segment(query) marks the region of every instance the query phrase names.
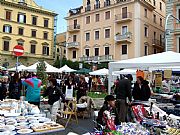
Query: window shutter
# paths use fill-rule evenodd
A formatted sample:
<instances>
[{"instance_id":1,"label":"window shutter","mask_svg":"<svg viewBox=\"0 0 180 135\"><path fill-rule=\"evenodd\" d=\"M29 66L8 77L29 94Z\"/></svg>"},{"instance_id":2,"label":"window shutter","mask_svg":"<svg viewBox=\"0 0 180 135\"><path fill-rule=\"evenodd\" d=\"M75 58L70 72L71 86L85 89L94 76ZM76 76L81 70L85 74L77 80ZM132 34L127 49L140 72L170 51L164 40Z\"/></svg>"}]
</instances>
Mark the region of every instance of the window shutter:
<instances>
[{"instance_id":1,"label":"window shutter","mask_svg":"<svg viewBox=\"0 0 180 135\"><path fill-rule=\"evenodd\" d=\"M3 27L3 32L5 32L5 24Z\"/></svg>"},{"instance_id":2,"label":"window shutter","mask_svg":"<svg viewBox=\"0 0 180 135\"><path fill-rule=\"evenodd\" d=\"M19 13L17 17L17 22L19 22L19 15L20 17Z\"/></svg>"},{"instance_id":3,"label":"window shutter","mask_svg":"<svg viewBox=\"0 0 180 135\"><path fill-rule=\"evenodd\" d=\"M24 15L24 23L26 23L26 15Z\"/></svg>"},{"instance_id":4,"label":"window shutter","mask_svg":"<svg viewBox=\"0 0 180 135\"><path fill-rule=\"evenodd\" d=\"M47 47L47 55L49 55L49 47Z\"/></svg>"},{"instance_id":5,"label":"window shutter","mask_svg":"<svg viewBox=\"0 0 180 135\"><path fill-rule=\"evenodd\" d=\"M10 29L9 33L12 33L12 27L10 25Z\"/></svg>"}]
</instances>

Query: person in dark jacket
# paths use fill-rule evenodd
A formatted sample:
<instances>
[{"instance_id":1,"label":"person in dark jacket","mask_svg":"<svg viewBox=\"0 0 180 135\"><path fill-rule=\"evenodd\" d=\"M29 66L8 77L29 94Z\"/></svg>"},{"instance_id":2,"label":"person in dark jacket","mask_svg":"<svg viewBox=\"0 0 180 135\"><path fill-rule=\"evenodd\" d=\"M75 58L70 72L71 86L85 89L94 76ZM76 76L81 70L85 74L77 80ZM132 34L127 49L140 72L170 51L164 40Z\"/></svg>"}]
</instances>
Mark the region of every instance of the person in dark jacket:
<instances>
[{"instance_id":1,"label":"person in dark jacket","mask_svg":"<svg viewBox=\"0 0 180 135\"><path fill-rule=\"evenodd\" d=\"M119 117L121 122L126 122L127 110L128 108L127 103L129 104L131 104L132 99L131 88L131 76L126 76L117 83L116 82L116 87L114 92L116 96L117 102L118 111ZM129 101L127 102L127 97Z\"/></svg>"},{"instance_id":2,"label":"person in dark jacket","mask_svg":"<svg viewBox=\"0 0 180 135\"><path fill-rule=\"evenodd\" d=\"M44 92L43 97L49 96L48 97L48 104L52 105L57 101L60 99L61 96L62 102L65 102L65 97L61 89L57 86L57 82L56 79L53 78L49 80L50 84L50 85Z\"/></svg>"},{"instance_id":3,"label":"person in dark jacket","mask_svg":"<svg viewBox=\"0 0 180 135\"><path fill-rule=\"evenodd\" d=\"M3 76L0 75L0 99L1 101L5 99L6 97L7 90L6 86L6 82Z\"/></svg>"},{"instance_id":4,"label":"person in dark jacket","mask_svg":"<svg viewBox=\"0 0 180 135\"><path fill-rule=\"evenodd\" d=\"M137 79L136 84L135 82L134 87L132 93L134 100L148 101L149 97L150 99L151 93L150 88L148 84L149 84L149 82L145 80L140 76L138 76Z\"/></svg>"},{"instance_id":5,"label":"person in dark jacket","mask_svg":"<svg viewBox=\"0 0 180 135\"><path fill-rule=\"evenodd\" d=\"M87 82L86 84L85 77L84 76L80 76L80 80L77 86L77 101L79 101L79 100L82 96L86 96L87 95L88 87Z\"/></svg>"},{"instance_id":6,"label":"person in dark jacket","mask_svg":"<svg viewBox=\"0 0 180 135\"><path fill-rule=\"evenodd\" d=\"M11 99L15 99L19 100L21 95L22 85L21 78L20 80L20 75L17 71L14 75L14 77L13 75L9 84L9 96Z\"/></svg>"},{"instance_id":7,"label":"person in dark jacket","mask_svg":"<svg viewBox=\"0 0 180 135\"><path fill-rule=\"evenodd\" d=\"M106 125L106 122L103 116L104 116L104 111L108 111L115 116L115 125L120 125L120 121L118 115L118 109L116 107L116 102L114 96L110 95L107 95L105 98L105 99L104 103L102 107L98 113L98 118L97 116L96 122L101 125L104 126Z\"/></svg>"}]
</instances>

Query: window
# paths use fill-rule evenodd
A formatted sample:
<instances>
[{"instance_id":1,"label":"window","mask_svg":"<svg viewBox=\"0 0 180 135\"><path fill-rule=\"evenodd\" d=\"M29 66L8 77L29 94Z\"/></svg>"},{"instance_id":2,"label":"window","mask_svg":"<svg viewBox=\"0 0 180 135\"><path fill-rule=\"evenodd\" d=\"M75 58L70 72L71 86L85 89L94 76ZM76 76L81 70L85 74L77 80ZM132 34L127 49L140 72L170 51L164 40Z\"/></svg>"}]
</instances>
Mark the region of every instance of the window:
<instances>
[{"instance_id":1,"label":"window","mask_svg":"<svg viewBox=\"0 0 180 135\"><path fill-rule=\"evenodd\" d=\"M87 16L86 19L86 24L90 24L90 16Z\"/></svg>"},{"instance_id":2,"label":"window","mask_svg":"<svg viewBox=\"0 0 180 135\"><path fill-rule=\"evenodd\" d=\"M106 21L108 19L110 19L110 11L106 11L108 12L105 12L105 17Z\"/></svg>"},{"instance_id":3,"label":"window","mask_svg":"<svg viewBox=\"0 0 180 135\"><path fill-rule=\"evenodd\" d=\"M44 27L48 28L49 22L49 20L48 19L44 19Z\"/></svg>"},{"instance_id":4,"label":"window","mask_svg":"<svg viewBox=\"0 0 180 135\"><path fill-rule=\"evenodd\" d=\"M154 37L152 38L156 39L156 32L154 32Z\"/></svg>"},{"instance_id":5,"label":"window","mask_svg":"<svg viewBox=\"0 0 180 135\"><path fill-rule=\"evenodd\" d=\"M43 38L46 39L48 39L48 32L44 32L43 34Z\"/></svg>"},{"instance_id":6,"label":"window","mask_svg":"<svg viewBox=\"0 0 180 135\"><path fill-rule=\"evenodd\" d=\"M3 28L3 32L8 33L12 33L12 27L9 25L4 25Z\"/></svg>"},{"instance_id":7,"label":"window","mask_svg":"<svg viewBox=\"0 0 180 135\"><path fill-rule=\"evenodd\" d=\"M122 55L126 55L127 53L127 45L122 45Z\"/></svg>"},{"instance_id":8,"label":"window","mask_svg":"<svg viewBox=\"0 0 180 135\"><path fill-rule=\"evenodd\" d=\"M59 48L57 48L57 52L59 52Z\"/></svg>"},{"instance_id":9,"label":"window","mask_svg":"<svg viewBox=\"0 0 180 135\"><path fill-rule=\"evenodd\" d=\"M144 55L147 56L148 54L148 46L146 44L144 47Z\"/></svg>"},{"instance_id":10,"label":"window","mask_svg":"<svg viewBox=\"0 0 180 135\"><path fill-rule=\"evenodd\" d=\"M162 3L160 1L160 10L162 10Z\"/></svg>"},{"instance_id":11,"label":"window","mask_svg":"<svg viewBox=\"0 0 180 135\"><path fill-rule=\"evenodd\" d=\"M49 47L47 46L43 46L42 52L43 50L42 54L45 55L49 55Z\"/></svg>"},{"instance_id":12,"label":"window","mask_svg":"<svg viewBox=\"0 0 180 135\"><path fill-rule=\"evenodd\" d=\"M96 14L95 21L98 22L100 21L100 14Z\"/></svg>"},{"instance_id":13,"label":"window","mask_svg":"<svg viewBox=\"0 0 180 135\"><path fill-rule=\"evenodd\" d=\"M19 45L23 46L24 44L24 42L20 41L18 41L18 45Z\"/></svg>"},{"instance_id":14,"label":"window","mask_svg":"<svg viewBox=\"0 0 180 135\"><path fill-rule=\"evenodd\" d=\"M95 40L99 40L99 31L95 31Z\"/></svg>"},{"instance_id":15,"label":"window","mask_svg":"<svg viewBox=\"0 0 180 135\"><path fill-rule=\"evenodd\" d=\"M73 54L73 59L76 59L76 51L74 49Z\"/></svg>"},{"instance_id":16,"label":"window","mask_svg":"<svg viewBox=\"0 0 180 135\"><path fill-rule=\"evenodd\" d=\"M11 11L6 11L6 20L11 20Z\"/></svg>"},{"instance_id":17,"label":"window","mask_svg":"<svg viewBox=\"0 0 180 135\"><path fill-rule=\"evenodd\" d=\"M180 21L180 7L178 10L178 17Z\"/></svg>"},{"instance_id":18,"label":"window","mask_svg":"<svg viewBox=\"0 0 180 135\"><path fill-rule=\"evenodd\" d=\"M36 45L31 45L31 52L29 53L35 54L36 52Z\"/></svg>"},{"instance_id":19,"label":"window","mask_svg":"<svg viewBox=\"0 0 180 135\"><path fill-rule=\"evenodd\" d=\"M127 7L123 7L125 8L122 8L122 19L127 18Z\"/></svg>"},{"instance_id":20,"label":"window","mask_svg":"<svg viewBox=\"0 0 180 135\"><path fill-rule=\"evenodd\" d=\"M5 51L9 51L9 45L10 41L6 41L5 39L3 46L3 50Z\"/></svg>"},{"instance_id":21,"label":"window","mask_svg":"<svg viewBox=\"0 0 180 135\"><path fill-rule=\"evenodd\" d=\"M86 41L89 41L90 39L90 33L86 33Z\"/></svg>"},{"instance_id":22,"label":"window","mask_svg":"<svg viewBox=\"0 0 180 135\"><path fill-rule=\"evenodd\" d=\"M36 30L32 30L32 34L31 35L32 37L36 37Z\"/></svg>"},{"instance_id":23,"label":"window","mask_svg":"<svg viewBox=\"0 0 180 135\"><path fill-rule=\"evenodd\" d=\"M147 19L147 9L145 7L144 11L144 15Z\"/></svg>"},{"instance_id":24,"label":"window","mask_svg":"<svg viewBox=\"0 0 180 135\"><path fill-rule=\"evenodd\" d=\"M37 25L37 18L38 17L34 16L32 18L32 25Z\"/></svg>"},{"instance_id":25,"label":"window","mask_svg":"<svg viewBox=\"0 0 180 135\"><path fill-rule=\"evenodd\" d=\"M110 29L105 29L105 38L110 38Z\"/></svg>"},{"instance_id":26,"label":"window","mask_svg":"<svg viewBox=\"0 0 180 135\"><path fill-rule=\"evenodd\" d=\"M180 36L179 38L179 50L178 50L180 54Z\"/></svg>"},{"instance_id":27,"label":"window","mask_svg":"<svg viewBox=\"0 0 180 135\"><path fill-rule=\"evenodd\" d=\"M148 29L145 25L144 30L144 36L147 37L148 37Z\"/></svg>"},{"instance_id":28,"label":"window","mask_svg":"<svg viewBox=\"0 0 180 135\"><path fill-rule=\"evenodd\" d=\"M24 31L24 28L19 28L18 33L19 35L23 35Z\"/></svg>"},{"instance_id":29,"label":"window","mask_svg":"<svg viewBox=\"0 0 180 135\"><path fill-rule=\"evenodd\" d=\"M162 45L162 35L160 33L160 45Z\"/></svg>"},{"instance_id":30,"label":"window","mask_svg":"<svg viewBox=\"0 0 180 135\"><path fill-rule=\"evenodd\" d=\"M95 56L99 56L99 48L95 48Z\"/></svg>"},{"instance_id":31,"label":"window","mask_svg":"<svg viewBox=\"0 0 180 135\"><path fill-rule=\"evenodd\" d=\"M156 0L153 0L153 5L156 6Z\"/></svg>"},{"instance_id":32,"label":"window","mask_svg":"<svg viewBox=\"0 0 180 135\"><path fill-rule=\"evenodd\" d=\"M76 42L77 40L77 35L73 35L73 42Z\"/></svg>"},{"instance_id":33,"label":"window","mask_svg":"<svg viewBox=\"0 0 180 135\"><path fill-rule=\"evenodd\" d=\"M158 53L157 52L157 49L154 49L154 54Z\"/></svg>"},{"instance_id":34,"label":"window","mask_svg":"<svg viewBox=\"0 0 180 135\"><path fill-rule=\"evenodd\" d=\"M26 23L26 15L22 13L19 13L17 18L17 22L22 23Z\"/></svg>"},{"instance_id":35,"label":"window","mask_svg":"<svg viewBox=\"0 0 180 135\"><path fill-rule=\"evenodd\" d=\"M156 23L156 15L154 13L153 18L154 23Z\"/></svg>"},{"instance_id":36,"label":"window","mask_svg":"<svg viewBox=\"0 0 180 135\"><path fill-rule=\"evenodd\" d=\"M122 35L126 34L128 32L127 27L128 26L122 26Z\"/></svg>"},{"instance_id":37,"label":"window","mask_svg":"<svg viewBox=\"0 0 180 135\"><path fill-rule=\"evenodd\" d=\"M105 55L109 55L109 47L105 47Z\"/></svg>"},{"instance_id":38,"label":"window","mask_svg":"<svg viewBox=\"0 0 180 135\"><path fill-rule=\"evenodd\" d=\"M89 49L85 49L85 54L88 58L89 56Z\"/></svg>"},{"instance_id":39,"label":"window","mask_svg":"<svg viewBox=\"0 0 180 135\"><path fill-rule=\"evenodd\" d=\"M162 26L162 18L160 18L160 26Z\"/></svg>"}]
</instances>

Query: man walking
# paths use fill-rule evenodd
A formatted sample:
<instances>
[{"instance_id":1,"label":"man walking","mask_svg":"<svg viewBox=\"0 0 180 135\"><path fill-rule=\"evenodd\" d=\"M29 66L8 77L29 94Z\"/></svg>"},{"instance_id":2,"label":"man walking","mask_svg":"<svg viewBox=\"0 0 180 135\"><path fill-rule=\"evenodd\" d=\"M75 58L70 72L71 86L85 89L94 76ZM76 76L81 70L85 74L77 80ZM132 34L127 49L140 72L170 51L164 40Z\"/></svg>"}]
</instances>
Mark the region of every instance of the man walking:
<instances>
[{"instance_id":1,"label":"man walking","mask_svg":"<svg viewBox=\"0 0 180 135\"><path fill-rule=\"evenodd\" d=\"M127 111L128 107L127 102L127 97L129 101L128 100L129 104L130 104L132 100L131 87L131 81L132 81L130 76L127 76L120 80L119 81L116 86L115 93L117 101L118 113L119 118L121 122L126 122Z\"/></svg>"}]
</instances>

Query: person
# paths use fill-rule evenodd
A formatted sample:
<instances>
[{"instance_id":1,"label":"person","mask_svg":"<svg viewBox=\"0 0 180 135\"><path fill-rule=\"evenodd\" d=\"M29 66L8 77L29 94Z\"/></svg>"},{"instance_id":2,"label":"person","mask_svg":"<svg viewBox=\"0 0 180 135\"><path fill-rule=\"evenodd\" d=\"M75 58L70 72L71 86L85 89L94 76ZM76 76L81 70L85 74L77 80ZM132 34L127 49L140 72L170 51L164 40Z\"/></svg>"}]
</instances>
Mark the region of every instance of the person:
<instances>
[{"instance_id":1,"label":"person","mask_svg":"<svg viewBox=\"0 0 180 135\"><path fill-rule=\"evenodd\" d=\"M65 97L61 89L57 86L57 82L55 78L53 78L49 80L50 86L44 91L43 96L44 97L48 96L48 104L52 106L55 102L59 100L61 96L62 101L64 102L65 101Z\"/></svg>"},{"instance_id":2,"label":"person","mask_svg":"<svg viewBox=\"0 0 180 135\"><path fill-rule=\"evenodd\" d=\"M31 104L33 104L39 106L40 104L40 94L42 81L41 80L37 78L35 74L32 74L32 78L26 79L23 81L22 82L23 85L27 87L26 92L26 101L27 101Z\"/></svg>"},{"instance_id":3,"label":"person","mask_svg":"<svg viewBox=\"0 0 180 135\"><path fill-rule=\"evenodd\" d=\"M104 118L104 113L105 111L109 111L111 115L113 115L111 114L115 115L115 122L114 120L115 125L120 125L120 120L118 116L118 109L116 107L116 103L115 99L113 95L107 95L104 100L105 100L103 105L98 113L98 116L96 120L97 123L103 126L106 126L106 120Z\"/></svg>"},{"instance_id":4,"label":"person","mask_svg":"<svg viewBox=\"0 0 180 135\"><path fill-rule=\"evenodd\" d=\"M74 90L76 86L74 79L71 75L69 75L65 83L65 84L67 88L68 89L72 89L73 87L73 92L74 94Z\"/></svg>"},{"instance_id":5,"label":"person","mask_svg":"<svg viewBox=\"0 0 180 135\"><path fill-rule=\"evenodd\" d=\"M86 81L85 82L85 78L82 74L80 77L80 80L77 87L77 101L79 101L79 100L82 96L86 96L87 94L88 87Z\"/></svg>"},{"instance_id":6,"label":"person","mask_svg":"<svg viewBox=\"0 0 180 135\"><path fill-rule=\"evenodd\" d=\"M116 83L116 87L114 92L116 96L117 101L118 113L119 117L121 122L126 122L127 108L128 110L127 101L127 97L129 101L128 102L129 106L130 105L132 100L131 87L131 83L132 79L130 75L126 76L123 79L119 80L120 81Z\"/></svg>"},{"instance_id":7,"label":"person","mask_svg":"<svg viewBox=\"0 0 180 135\"><path fill-rule=\"evenodd\" d=\"M151 93L150 88L148 84L149 84L149 82L145 80L140 76L138 76L137 79L136 84L135 82L134 87L132 93L134 100L147 101L148 101L149 97L150 99Z\"/></svg>"},{"instance_id":8,"label":"person","mask_svg":"<svg viewBox=\"0 0 180 135\"><path fill-rule=\"evenodd\" d=\"M12 78L9 84L9 96L11 99L15 99L19 100L21 95L22 85L20 77L20 75L17 71L14 75L13 77L12 75Z\"/></svg>"},{"instance_id":9,"label":"person","mask_svg":"<svg viewBox=\"0 0 180 135\"><path fill-rule=\"evenodd\" d=\"M5 76L1 76L0 74L0 99L1 101L5 99L6 97L7 90L6 88L6 84L7 78L6 80Z\"/></svg>"}]
</instances>

